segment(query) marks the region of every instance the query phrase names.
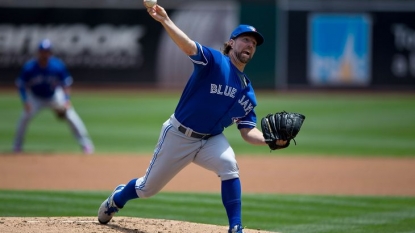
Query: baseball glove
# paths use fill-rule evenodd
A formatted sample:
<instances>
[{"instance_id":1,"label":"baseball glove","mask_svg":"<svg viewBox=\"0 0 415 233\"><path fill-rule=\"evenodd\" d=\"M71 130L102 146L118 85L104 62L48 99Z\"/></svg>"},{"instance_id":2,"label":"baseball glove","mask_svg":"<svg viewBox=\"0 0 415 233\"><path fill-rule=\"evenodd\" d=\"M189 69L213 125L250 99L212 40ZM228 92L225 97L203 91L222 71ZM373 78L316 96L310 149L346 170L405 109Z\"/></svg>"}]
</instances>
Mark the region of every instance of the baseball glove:
<instances>
[{"instance_id":1,"label":"baseball glove","mask_svg":"<svg viewBox=\"0 0 415 233\"><path fill-rule=\"evenodd\" d=\"M285 148L289 146L292 139L296 145L295 138L299 132L305 119L304 115L297 113L291 113L284 111L282 112L278 112L274 114L269 114L261 119L261 126L264 138L270 149L273 150ZM278 145L276 140L283 140L288 142L283 145Z\"/></svg>"},{"instance_id":2,"label":"baseball glove","mask_svg":"<svg viewBox=\"0 0 415 233\"><path fill-rule=\"evenodd\" d=\"M56 117L61 120L66 119L66 112L67 110L65 106L53 106L53 110L55 114Z\"/></svg>"}]
</instances>

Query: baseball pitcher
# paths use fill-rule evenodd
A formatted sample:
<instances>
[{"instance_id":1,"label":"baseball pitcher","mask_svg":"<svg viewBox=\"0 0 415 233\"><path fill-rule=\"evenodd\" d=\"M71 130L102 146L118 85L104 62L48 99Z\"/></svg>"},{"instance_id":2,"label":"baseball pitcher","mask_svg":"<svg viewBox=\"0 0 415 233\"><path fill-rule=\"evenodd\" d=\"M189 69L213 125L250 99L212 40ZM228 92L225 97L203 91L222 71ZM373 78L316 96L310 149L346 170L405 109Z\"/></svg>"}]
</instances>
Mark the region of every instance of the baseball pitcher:
<instances>
[{"instance_id":1,"label":"baseball pitcher","mask_svg":"<svg viewBox=\"0 0 415 233\"><path fill-rule=\"evenodd\" d=\"M202 45L192 40L180 29L173 23L162 6L157 5L147 8L149 14L162 25L170 37L194 65L194 69L183 91L174 113L166 120L162 126L158 142L154 151L153 158L143 177L131 179L126 185L122 184L117 186L111 194L101 205L98 211L98 219L100 223L105 224L130 200L140 198L147 198L156 194L177 174L191 162L215 173L220 178L222 201L228 218L229 226L228 233L243 233L243 228L241 216L241 184L239 176L239 169L234 152L223 132L226 127L235 125L240 132L242 138L247 142L254 145L278 145L269 148L280 149L285 148L290 138L268 133L270 140L266 140L265 136L256 126L256 115L254 109L257 105L255 94L250 80L244 72L244 68L253 57L258 47L264 42L264 38L254 27L247 25L239 25L231 34L222 52ZM276 128L280 125L279 118L273 118ZM293 125L287 122L286 127Z\"/></svg>"}]
</instances>

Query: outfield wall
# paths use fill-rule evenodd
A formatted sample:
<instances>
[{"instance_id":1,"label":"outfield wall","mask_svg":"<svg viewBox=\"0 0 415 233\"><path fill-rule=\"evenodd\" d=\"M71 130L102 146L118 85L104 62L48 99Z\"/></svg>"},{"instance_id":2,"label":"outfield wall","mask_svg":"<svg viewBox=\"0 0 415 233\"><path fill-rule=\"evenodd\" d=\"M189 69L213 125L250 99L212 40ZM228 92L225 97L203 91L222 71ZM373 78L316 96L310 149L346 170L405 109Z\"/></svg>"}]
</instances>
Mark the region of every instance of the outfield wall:
<instances>
[{"instance_id":1,"label":"outfield wall","mask_svg":"<svg viewBox=\"0 0 415 233\"><path fill-rule=\"evenodd\" d=\"M308 86L336 88L341 87L394 89L395 88L405 88L415 90L415 1L341 1L337 0L329 1L320 1L292 0L290 1L280 1L279 16L280 20L278 33L280 38L277 63L280 69L276 72L280 78L277 83L277 87L283 88Z\"/></svg>"},{"instance_id":2,"label":"outfield wall","mask_svg":"<svg viewBox=\"0 0 415 233\"><path fill-rule=\"evenodd\" d=\"M260 47L245 71L257 88L276 89L314 88L400 89L415 90L415 1L385 0L362 1L354 0L236 0L209 1L175 0L160 2L164 6L173 20L193 39L207 46L220 49L235 26L241 23L254 25L265 37L265 43ZM90 0L37 0L0 0L0 86L12 86L24 62L34 54L39 40L48 36L54 43L54 52L65 61L77 84L86 85L125 85L173 87L183 87L192 69L192 63L172 42L159 23L153 20L139 1L125 0L112 1Z\"/></svg>"}]
</instances>

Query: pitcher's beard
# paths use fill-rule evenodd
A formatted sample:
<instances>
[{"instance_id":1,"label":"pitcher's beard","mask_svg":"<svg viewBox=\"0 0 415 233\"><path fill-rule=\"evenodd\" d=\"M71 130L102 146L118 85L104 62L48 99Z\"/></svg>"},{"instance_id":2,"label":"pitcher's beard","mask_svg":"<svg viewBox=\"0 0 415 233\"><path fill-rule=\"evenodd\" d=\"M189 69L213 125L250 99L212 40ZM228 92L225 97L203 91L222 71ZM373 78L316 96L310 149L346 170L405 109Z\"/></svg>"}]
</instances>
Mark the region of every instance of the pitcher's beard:
<instances>
[{"instance_id":1,"label":"pitcher's beard","mask_svg":"<svg viewBox=\"0 0 415 233\"><path fill-rule=\"evenodd\" d=\"M239 53L235 53L236 55L236 56L241 63L247 64L252 58L252 57L247 56L249 57L243 56L243 55L240 51Z\"/></svg>"}]
</instances>

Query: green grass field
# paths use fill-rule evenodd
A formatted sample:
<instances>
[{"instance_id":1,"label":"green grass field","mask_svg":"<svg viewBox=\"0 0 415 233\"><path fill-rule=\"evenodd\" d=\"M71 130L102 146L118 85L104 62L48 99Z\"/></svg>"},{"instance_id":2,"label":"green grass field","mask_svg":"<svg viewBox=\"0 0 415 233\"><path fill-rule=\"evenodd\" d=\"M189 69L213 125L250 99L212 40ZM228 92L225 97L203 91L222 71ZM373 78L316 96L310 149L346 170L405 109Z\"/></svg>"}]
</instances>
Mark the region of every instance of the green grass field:
<instances>
[{"instance_id":1,"label":"green grass field","mask_svg":"<svg viewBox=\"0 0 415 233\"><path fill-rule=\"evenodd\" d=\"M243 218L244 226L251 229L259 229L287 233L406 233L415 232L415 197L358 197L336 196L275 195L259 194L243 195ZM107 197L108 193L96 192L63 192L41 191L12 191L0 190L0 197L1 202L0 209L0 216L23 216L27 217L34 216L42 217L53 216L96 216L97 207ZM138 201L132 201L128 203L128 208L122 209L117 216L125 216L146 218L167 219L227 226L227 220L219 194L164 193L162 192L151 198Z\"/></svg>"},{"instance_id":2,"label":"green grass field","mask_svg":"<svg viewBox=\"0 0 415 233\"><path fill-rule=\"evenodd\" d=\"M257 113L259 117L271 112L283 110L304 113L306 117L302 130L297 137L297 147L293 144L287 149L270 153L268 148L251 146L244 142L233 125L225 133L237 154L256 156L302 155L415 157L415 94L346 94L309 93L299 94L257 93L258 102ZM263 194L244 194L243 199L243 222L247 228L292 233L415 233L415 197L326 196ZM161 125L173 112L180 93L154 93L137 90L136 93L92 93L80 92L73 95L74 106L85 123L95 143L98 153L122 153L151 154L156 143ZM0 216L96 216L97 207L107 196L109 192L71 192L8 190L0 190ZM181 193L161 193L152 198L129 203L129 207L120 212L120 216L128 216L180 220L221 225L228 225L219 194ZM26 150L45 153L80 152L65 123L57 121L50 112L44 111L34 119L27 133ZM13 93L0 93L0 152L10 153L14 132L21 107L17 94Z\"/></svg>"},{"instance_id":3,"label":"green grass field","mask_svg":"<svg viewBox=\"0 0 415 233\"><path fill-rule=\"evenodd\" d=\"M275 151L271 155L328 155L337 156L341 155L354 156L415 156L415 95L371 94L331 94L317 93L299 94L257 93L258 105L256 109L259 123L261 117L269 113L283 110L303 113L306 117L303 127L296 139L298 146L293 145L283 151ZM158 138L161 125L173 112L181 93L141 92L137 89L137 93L129 92L124 94L112 92L104 93L90 93L82 92L73 94L73 103L78 113L84 121L96 146L97 152L112 153L152 153ZM66 124L58 121L50 111L43 111L33 120L28 129L25 147L26 151L45 152L67 152L80 151ZM1 93L0 98L0 152L10 152L18 117L21 110L21 105L16 93ZM268 149L264 147L251 146L242 140L235 126L231 126L224 131L237 154L270 154Z\"/></svg>"}]
</instances>

